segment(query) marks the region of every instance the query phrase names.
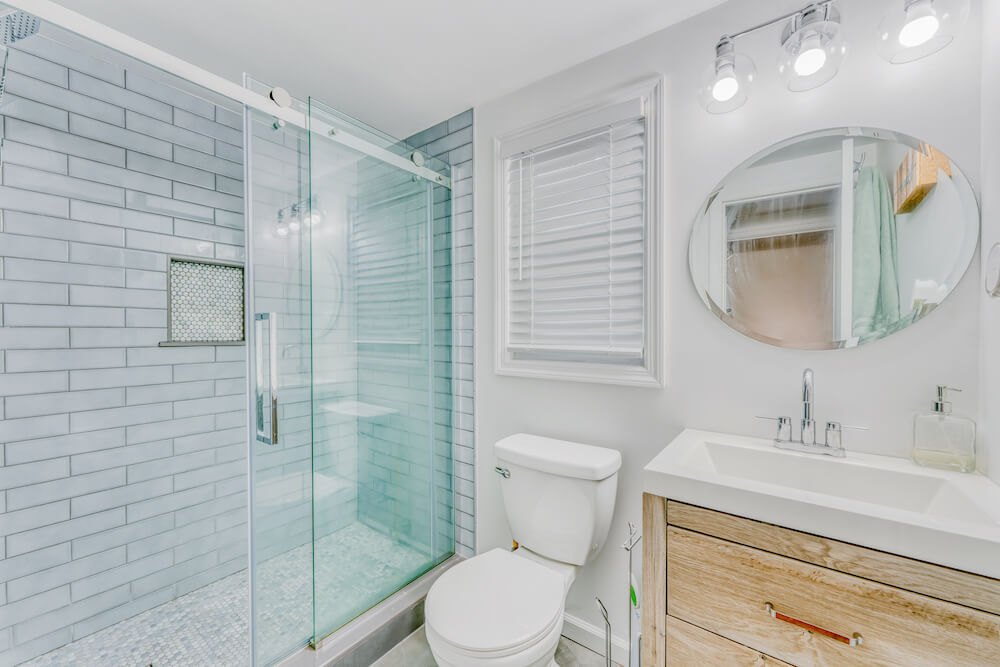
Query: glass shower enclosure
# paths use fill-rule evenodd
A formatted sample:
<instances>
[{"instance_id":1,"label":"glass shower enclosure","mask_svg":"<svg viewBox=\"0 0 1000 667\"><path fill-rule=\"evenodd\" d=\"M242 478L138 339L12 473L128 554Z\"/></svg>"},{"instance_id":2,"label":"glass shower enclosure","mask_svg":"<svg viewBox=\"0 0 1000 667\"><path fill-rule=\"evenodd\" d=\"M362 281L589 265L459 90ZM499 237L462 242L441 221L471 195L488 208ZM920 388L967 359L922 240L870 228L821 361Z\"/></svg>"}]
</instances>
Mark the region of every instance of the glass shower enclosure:
<instances>
[{"instance_id":1,"label":"glass shower enclosure","mask_svg":"<svg viewBox=\"0 0 1000 667\"><path fill-rule=\"evenodd\" d=\"M273 664L307 644L323 639L449 557L453 552L450 194L449 166L415 153L409 146L313 100L297 104L308 120L306 129L287 125L248 107L245 118L246 189L248 198L247 275L251 497L251 571L254 665Z\"/></svg>"}]
</instances>

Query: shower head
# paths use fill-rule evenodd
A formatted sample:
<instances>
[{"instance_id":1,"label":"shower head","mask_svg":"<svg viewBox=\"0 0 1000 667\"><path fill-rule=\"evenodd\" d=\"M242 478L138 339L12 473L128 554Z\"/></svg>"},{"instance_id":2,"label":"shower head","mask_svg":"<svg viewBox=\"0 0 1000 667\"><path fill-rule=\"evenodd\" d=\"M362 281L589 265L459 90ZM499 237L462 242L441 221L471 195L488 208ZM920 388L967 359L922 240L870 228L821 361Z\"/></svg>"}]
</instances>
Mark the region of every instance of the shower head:
<instances>
[{"instance_id":1,"label":"shower head","mask_svg":"<svg viewBox=\"0 0 1000 667\"><path fill-rule=\"evenodd\" d=\"M36 34L40 26L40 19L22 10L14 10L0 17L0 46L6 46Z\"/></svg>"}]
</instances>

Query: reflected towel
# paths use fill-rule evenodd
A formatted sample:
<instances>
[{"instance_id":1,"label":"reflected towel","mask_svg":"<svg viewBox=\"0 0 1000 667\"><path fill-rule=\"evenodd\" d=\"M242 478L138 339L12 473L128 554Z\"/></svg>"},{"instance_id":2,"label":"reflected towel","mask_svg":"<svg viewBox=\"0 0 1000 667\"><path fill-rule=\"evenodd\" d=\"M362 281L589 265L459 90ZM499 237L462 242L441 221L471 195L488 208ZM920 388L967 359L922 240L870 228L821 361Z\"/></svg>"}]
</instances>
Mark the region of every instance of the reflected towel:
<instances>
[{"instance_id":1,"label":"reflected towel","mask_svg":"<svg viewBox=\"0 0 1000 667\"><path fill-rule=\"evenodd\" d=\"M853 335L858 336L884 331L900 319L897 267L896 223L889 184L883 174L873 167L866 167L859 173L855 194L853 246L853 294L852 307Z\"/></svg>"}]
</instances>

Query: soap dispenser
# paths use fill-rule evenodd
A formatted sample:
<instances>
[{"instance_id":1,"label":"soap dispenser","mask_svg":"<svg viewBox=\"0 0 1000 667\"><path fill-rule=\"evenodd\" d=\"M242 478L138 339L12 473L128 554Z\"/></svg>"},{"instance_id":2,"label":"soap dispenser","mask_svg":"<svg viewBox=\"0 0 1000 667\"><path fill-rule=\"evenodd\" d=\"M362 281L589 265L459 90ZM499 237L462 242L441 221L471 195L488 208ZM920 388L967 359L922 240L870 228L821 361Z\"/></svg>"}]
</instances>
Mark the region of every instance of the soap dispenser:
<instances>
[{"instance_id":1,"label":"soap dispenser","mask_svg":"<svg viewBox=\"0 0 1000 667\"><path fill-rule=\"evenodd\" d=\"M947 391L962 391L939 384L937 388L937 399L931 412L916 414L914 421L914 439L912 456L915 462L921 465L956 470L963 472L972 472L976 469L975 448L975 422L968 418L952 415L952 404L947 399Z\"/></svg>"}]
</instances>

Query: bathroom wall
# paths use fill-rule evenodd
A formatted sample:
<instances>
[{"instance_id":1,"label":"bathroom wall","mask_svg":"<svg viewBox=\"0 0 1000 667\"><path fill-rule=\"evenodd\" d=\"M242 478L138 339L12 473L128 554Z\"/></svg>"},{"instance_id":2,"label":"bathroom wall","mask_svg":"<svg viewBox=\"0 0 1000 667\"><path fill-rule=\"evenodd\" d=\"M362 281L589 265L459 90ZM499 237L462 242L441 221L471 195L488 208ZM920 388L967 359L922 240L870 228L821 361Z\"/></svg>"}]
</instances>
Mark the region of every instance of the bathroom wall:
<instances>
[{"instance_id":1,"label":"bathroom wall","mask_svg":"<svg viewBox=\"0 0 1000 667\"><path fill-rule=\"evenodd\" d=\"M4 114L4 160L0 193L0 317L0 441L3 453L0 492L0 664L14 664L244 569L247 563L244 346L157 347L166 337L166 271L168 254L236 260L243 259L242 117L227 108L36 35L11 50Z\"/></svg>"},{"instance_id":2,"label":"bathroom wall","mask_svg":"<svg viewBox=\"0 0 1000 667\"><path fill-rule=\"evenodd\" d=\"M473 110L470 109L408 138L406 142L427 155L443 160L452 166L451 218L450 228L437 235L436 250L450 250L450 276L440 276L438 290L450 290L452 339L451 343L453 407L452 421L455 521L455 550L460 556L472 556L475 549L474 388L473 351L474 288L473 257Z\"/></svg>"},{"instance_id":3,"label":"bathroom wall","mask_svg":"<svg viewBox=\"0 0 1000 667\"><path fill-rule=\"evenodd\" d=\"M477 551L511 544L494 464L494 442L508 434L524 431L618 448L623 455L617 506L606 548L582 573L569 594L567 634L579 634L580 620L604 632L594 597L599 596L609 608L615 635L625 637L626 613L625 553L620 549L628 520L640 521L641 468L685 427L768 436L772 425L755 421L754 416L798 413L801 371L807 365L815 369L817 418L873 427L869 432L845 435L848 449L905 457L911 444L912 412L930 408L936 384L947 383L967 390L956 396L955 412L978 414L980 283L977 262L951 296L930 318L885 340L856 349L816 352L779 350L743 337L718 322L699 301L688 274L687 248L692 222L705 196L734 166L780 139L821 128L856 124L892 128L933 143L955 160L978 188L980 157L980 42L978 1L960 39L933 57L904 66L890 66L874 52L874 35L886 3L844 0L840 3L850 50L838 76L820 89L794 95L781 87L775 68L780 27L763 30L740 40L737 47L754 58L759 72L753 96L743 108L725 115L711 116L697 104L696 91L719 36L798 8L801 4L734 1L477 108L475 190L476 250L477 472ZM665 165L663 181L666 293L666 387L661 390L505 377L495 374L494 138L588 102L597 94L661 72L665 77Z\"/></svg>"},{"instance_id":4,"label":"bathroom wall","mask_svg":"<svg viewBox=\"0 0 1000 667\"><path fill-rule=\"evenodd\" d=\"M1000 28L1000 2L983 2L981 22L982 30L982 100L981 113L982 187L981 191L982 223L981 250L983 263L994 243L1000 242L1000 127L996 124L1000 113L1000 46L993 37ZM1000 300L979 292L982 307L980 417L980 437L979 464L995 482L1000 483L1000 417L996 413L998 392L1000 392L1000 350L996 343L1000 336Z\"/></svg>"}]
</instances>

